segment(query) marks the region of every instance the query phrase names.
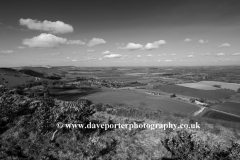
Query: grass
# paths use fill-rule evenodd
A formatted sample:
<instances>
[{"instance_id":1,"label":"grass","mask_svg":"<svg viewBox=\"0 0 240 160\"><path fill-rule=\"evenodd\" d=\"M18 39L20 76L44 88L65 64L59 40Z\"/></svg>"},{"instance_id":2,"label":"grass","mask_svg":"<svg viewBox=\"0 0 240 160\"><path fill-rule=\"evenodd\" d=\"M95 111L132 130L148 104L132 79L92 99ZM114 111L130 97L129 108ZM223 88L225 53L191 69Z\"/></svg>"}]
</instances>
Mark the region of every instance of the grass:
<instances>
[{"instance_id":1,"label":"grass","mask_svg":"<svg viewBox=\"0 0 240 160\"><path fill-rule=\"evenodd\" d=\"M237 93L231 90L224 89L212 90L202 90L185 87L176 85L161 85L163 86L159 86L155 89L162 91L170 93L173 93L188 96L200 98L203 98L211 100L217 101L221 99L227 98Z\"/></svg>"},{"instance_id":2,"label":"grass","mask_svg":"<svg viewBox=\"0 0 240 160\"><path fill-rule=\"evenodd\" d=\"M240 115L240 103L228 102L224 102L226 103L222 103L216 106L213 106L212 108L222 111L234 114Z\"/></svg>"},{"instance_id":3,"label":"grass","mask_svg":"<svg viewBox=\"0 0 240 160\"><path fill-rule=\"evenodd\" d=\"M213 86L214 85L221 85L221 89L222 88L228 89L236 91L238 90L239 87L240 89L240 84L234 83L219 82L217 81L200 81L202 82L197 82L199 83Z\"/></svg>"},{"instance_id":4,"label":"grass","mask_svg":"<svg viewBox=\"0 0 240 160\"><path fill-rule=\"evenodd\" d=\"M144 93L141 93L133 91L108 91L104 92L88 95L85 97L91 100L95 103L107 103L113 105L122 106L126 106L141 107L150 108L155 110L159 110L176 113L181 113L186 114L191 113L199 109L199 108L194 105L193 105L179 101L164 97L159 97L148 95Z\"/></svg>"},{"instance_id":5,"label":"grass","mask_svg":"<svg viewBox=\"0 0 240 160\"><path fill-rule=\"evenodd\" d=\"M176 84L180 86L187 87L196 89L205 90L217 90L218 88L211 86L203 84L195 83L186 83L182 84Z\"/></svg>"},{"instance_id":6,"label":"grass","mask_svg":"<svg viewBox=\"0 0 240 160\"><path fill-rule=\"evenodd\" d=\"M239 118L229 115L215 111L214 111L211 110L207 111L201 116L207 118L218 119L228 121L236 122L240 122L240 118Z\"/></svg>"}]
</instances>

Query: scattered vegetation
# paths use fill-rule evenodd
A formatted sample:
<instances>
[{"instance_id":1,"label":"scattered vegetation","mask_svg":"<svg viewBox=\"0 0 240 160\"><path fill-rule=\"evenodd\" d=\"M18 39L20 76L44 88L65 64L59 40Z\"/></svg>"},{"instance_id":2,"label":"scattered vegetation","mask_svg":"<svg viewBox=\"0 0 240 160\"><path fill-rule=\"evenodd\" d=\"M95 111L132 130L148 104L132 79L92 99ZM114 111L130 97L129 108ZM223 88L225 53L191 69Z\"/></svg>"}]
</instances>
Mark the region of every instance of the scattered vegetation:
<instances>
[{"instance_id":1,"label":"scattered vegetation","mask_svg":"<svg viewBox=\"0 0 240 160\"><path fill-rule=\"evenodd\" d=\"M53 99L45 92L44 96L26 96L17 94L15 90L8 90L1 96L0 103L0 131L0 159L99 159L160 159L164 157L178 159L219 159L223 158L232 160L239 159L239 143L233 142L228 146L221 146L217 143L213 141L209 141L209 143L200 138L196 139L193 135L198 135L201 131L171 130L165 130L158 129L154 130L146 129L123 129L119 128L106 130L101 128L91 128L75 129L57 128L56 124L59 122L73 124L77 124L81 123L85 126L91 122L93 124L108 124L125 123L129 124L136 123L164 123L169 122L178 124L183 121L184 116L180 115L172 115L158 111L144 110L143 108L121 107L115 107L110 105L100 104L94 104L90 101L86 99L80 99L76 101L76 105L62 105ZM207 131L208 135L212 135L211 131ZM216 147L210 147L210 142ZM193 123L193 119L187 123ZM223 137L219 136L220 140Z\"/></svg>"}]
</instances>

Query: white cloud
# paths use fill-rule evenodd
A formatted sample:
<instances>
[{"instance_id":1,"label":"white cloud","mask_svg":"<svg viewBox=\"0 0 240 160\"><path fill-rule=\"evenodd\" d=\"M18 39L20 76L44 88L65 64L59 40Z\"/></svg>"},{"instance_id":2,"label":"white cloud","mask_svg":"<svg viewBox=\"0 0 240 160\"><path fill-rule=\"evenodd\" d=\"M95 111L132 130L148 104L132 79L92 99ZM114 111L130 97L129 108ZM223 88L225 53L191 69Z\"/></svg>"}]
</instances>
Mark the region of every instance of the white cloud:
<instances>
[{"instance_id":1,"label":"white cloud","mask_svg":"<svg viewBox=\"0 0 240 160\"><path fill-rule=\"evenodd\" d=\"M171 62L173 60L169 59L171 60L163 60L166 62Z\"/></svg>"},{"instance_id":2,"label":"white cloud","mask_svg":"<svg viewBox=\"0 0 240 160\"><path fill-rule=\"evenodd\" d=\"M58 33L68 33L73 32L73 27L71 25L67 24L63 23L65 22L59 21L53 22L45 20L42 22L37 20L27 19L22 19L21 17L20 21L19 19L20 25L25 26L30 29L33 30L48 31L48 32L57 34Z\"/></svg>"},{"instance_id":3,"label":"white cloud","mask_svg":"<svg viewBox=\"0 0 240 160\"><path fill-rule=\"evenodd\" d=\"M153 55L149 54L147 56L151 57Z\"/></svg>"},{"instance_id":4,"label":"white cloud","mask_svg":"<svg viewBox=\"0 0 240 160\"><path fill-rule=\"evenodd\" d=\"M80 61L78 59L74 59L70 61L75 62Z\"/></svg>"},{"instance_id":5,"label":"white cloud","mask_svg":"<svg viewBox=\"0 0 240 160\"><path fill-rule=\"evenodd\" d=\"M166 44L166 41L164 40L158 40L160 41L156 41L152 43L147 43L144 48L144 49L149 50L151 50L159 48L160 45L162 45Z\"/></svg>"},{"instance_id":6,"label":"white cloud","mask_svg":"<svg viewBox=\"0 0 240 160\"><path fill-rule=\"evenodd\" d=\"M110 51L105 51L101 54L110 54Z\"/></svg>"},{"instance_id":7,"label":"white cloud","mask_svg":"<svg viewBox=\"0 0 240 160\"><path fill-rule=\"evenodd\" d=\"M24 44L22 45L25 45L29 47L57 47L61 44L65 44L67 43L67 39L55 36L55 35L43 33L38 36L34 37L30 39L24 39L22 43Z\"/></svg>"},{"instance_id":8,"label":"white cloud","mask_svg":"<svg viewBox=\"0 0 240 160\"><path fill-rule=\"evenodd\" d=\"M143 57L141 55L137 55L137 57Z\"/></svg>"},{"instance_id":9,"label":"white cloud","mask_svg":"<svg viewBox=\"0 0 240 160\"><path fill-rule=\"evenodd\" d=\"M91 47L102 44L105 44L107 42L105 40L98 38L92 38L94 39L90 40L88 44L87 45L87 46Z\"/></svg>"},{"instance_id":10,"label":"white cloud","mask_svg":"<svg viewBox=\"0 0 240 160\"><path fill-rule=\"evenodd\" d=\"M239 56L240 54L240 53L234 53L231 55L235 56Z\"/></svg>"},{"instance_id":11,"label":"white cloud","mask_svg":"<svg viewBox=\"0 0 240 160\"><path fill-rule=\"evenodd\" d=\"M127 47L123 47L119 46L118 49L125 50L133 51L138 50L143 48L143 45L139 44L131 43L129 43L125 46Z\"/></svg>"},{"instance_id":12,"label":"white cloud","mask_svg":"<svg viewBox=\"0 0 240 160\"><path fill-rule=\"evenodd\" d=\"M59 55L61 53L51 53L52 56Z\"/></svg>"},{"instance_id":13,"label":"white cloud","mask_svg":"<svg viewBox=\"0 0 240 160\"><path fill-rule=\"evenodd\" d=\"M108 54L110 55L106 55L103 57L108 58L122 58L122 55L118 54Z\"/></svg>"},{"instance_id":14,"label":"white cloud","mask_svg":"<svg viewBox=\"0 0 240 160\"><path fill-rule=\"evenodd\" d=\"M93 49L89 49L89 50L86 51L88 52L94 52L94 50Z\"/></svg>"},{"instance_id":15,"label":"white cloud","mask_svg":"<svg viewBox=\"0 0 240 160\"><path fill-rule=\"evenodd\" d=\"M54 35L45 33L43 33L38 36L28 39L24 39L22 43L22 44L27 46L30 47L46 47L48 48L53 47L57 47L62 44L72 45L75 44L79 45L83 45L86 43L79 40L68 40L65 38L58 37Z\"/></svg>"},{"instance_id":16,"label":"white cloud","mask_svg":"<svg viewBox=\"0 0 240 160\"><path fill-rule=\"evenodd\" d=\"M172 54L171 55L171 56L175 56L177 54L174 53Z\"/></svg>"},{"instance_id":17,"label":"white cloud","mask_svg":"<svg viewBox=\"0 0 240 160\"><path fill-rule=\"evenodd\" d=\"M189 55L186 57L190 58L194 57L194 55Z\"/></svg>"},{"instance_id":18,"label":"white cloud","mask_svg":"<svg viewBox=\"0 0 240 160\"><path fill-rule=\"evenodd\" d=\"M0 54L10 54L14 52L13 50L2 50L1 52L0 50Z\"/></svg>"},{"instance_id":19,"label":"white cloud","mask_svg":"<svg viewBox=\"0 0 240 160\"><path fill-rule=\"evenodd\" d=\"M220 56L224 56L226 54L224 53L218 53L215 55Z\"/></svg>"},{"instance_id":20,"label":"white cloud","mask_svg":"<svg viewBox=\"0 0 240 160\"><path fill-rule=\"evenodd\" d=\"M209 41L205 41L201 39L200 38L199 43L203 44L208 42Z\"/></svg>"},{"instance_id":21,"label":"white cloud","mask_svg":"<svg viewBox=\"0 0 240 160\"><path fill-rule=\"evenodd\" d=\"M200 55L204 56L210 56L212 54L210 53L205 53Z\"/></svg>"},{"instance_id":22,"label":"white cloud","mask_svg":"<svg viewBox=\"0 0 240 160\"><path fill-rule=\"evenodd\" d=\"M187 38L183 41L188 42L193 41L191 39Z\"/></svg>"},{"instance_id":23,"label":"white cloud","mask_svg":"<svg viewBox=\"0 0 240 160\"><path fill-rule=\"evenodd\" d=\"M96 60L98 58L89 57L85 60L87 61Z\"/></svg>"},{"instance_id":24,"label":"white cloud","mask_svg":"<svg viewBox=\"0 0 240 160\"><path fill-rule=\"evenodd\" d=\"M85 45L85 42L84 42L80 40L69 40L65 43L68 44L72 44L81 45Z\"/></svg>"},{"instance_id":25,"label":"white cloud","mask_svg":"<svg viewBox=\"0 0 240 160\"><path fill-rule=\"evenodd\" d=\"M103 58L99 58L100 62L102 59Z\"/></svg>"},{"instance_id":26,"label":"white cloud","mask_svg":"<svg viewBox=\"0 0 240 160\"><path fill-rule=\"evenodd\" d=\"M232 46L228 43L223 43L225 44L222 44L218 47L220 48L224 47L228 47Z\"/></svg>"},{"instance_id":27,"label":"white cloud","mask_svg":"<svg viewBox=\"0 0 240 160\"><path fill-rule=\"evenodd\" d=\"M21 46L16 47L19 49L25 49L27 47Z\"/></svg>"}]
</instances>

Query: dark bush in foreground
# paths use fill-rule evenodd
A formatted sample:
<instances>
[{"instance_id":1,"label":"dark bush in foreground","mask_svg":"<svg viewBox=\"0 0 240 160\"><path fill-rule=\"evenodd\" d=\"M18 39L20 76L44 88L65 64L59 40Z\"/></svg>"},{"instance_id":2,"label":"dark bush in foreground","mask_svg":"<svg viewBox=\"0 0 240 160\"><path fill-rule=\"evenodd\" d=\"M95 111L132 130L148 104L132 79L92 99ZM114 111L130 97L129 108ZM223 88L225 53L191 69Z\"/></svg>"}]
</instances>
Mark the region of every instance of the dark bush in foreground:
<instances>
[{"instance_id":1,"label":"dark bush in foreground","mask_svg":"<svg viewBox=\"0 0 240 160\"><path fill-rule=\"evenodd\" d=\"M201 159L208 160L235 160L240 159L240 145L234 142L232 142L230 146L224 149L221 148L220 145L217 145L212 148L207 144L201 140L198 140L194 139L194 135L193 133L189 133L184 130L180 130L182 131L178 131L176 135L172 137L166 137L162 142L166 149L171 153L172 157L173 158L177 160L203 160Z\"/></svg>"}]
</instances>

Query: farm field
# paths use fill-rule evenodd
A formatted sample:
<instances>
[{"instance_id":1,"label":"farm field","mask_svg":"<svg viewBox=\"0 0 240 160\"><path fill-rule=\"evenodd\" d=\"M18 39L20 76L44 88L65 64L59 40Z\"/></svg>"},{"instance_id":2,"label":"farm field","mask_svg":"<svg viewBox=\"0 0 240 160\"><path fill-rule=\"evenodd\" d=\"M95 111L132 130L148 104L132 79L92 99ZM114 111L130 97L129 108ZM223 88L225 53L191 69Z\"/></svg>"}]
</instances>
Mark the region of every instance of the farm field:
<instances>
[{"instance_id":1,"label":"farm field","mask_svg":"<svg viewBox=\"0 0 240 160\"><path fill-rule=\"evenodd\" d=\"M22 83L26 83L28 81L34 80L33 81L36 79L33 77L17 77L6 75L2 76L1 74L0 76L0 85L4 85L8 87L12 87L18 85Z\"/></svg>"},{"instance_id":2,"label":"farm field","mask_svg":"<svg viewBox=\"0 0 240 160\"><path fill-rule=\"evenodd\" d=\"M198 110L200 108L196 106L169 98L163 97L156 97L142 93L137 92L133 91L108 91L106 92L101 92L85 96L87 98L91 100L95 103L107 103L113 105L125 106L126 104L127 106L144 107L169 112L187 114L192 113Z\"/></svg>"},{"instance_id":3,"label":"farm field","mask_svg":"<svg viewBox=\"0 0 240 160\"><path fill-rule=\"evenodd\" d=\"M50 93L52 97L62 100L69 101L77 100L78 99L89 94L93 94L94 93L103 91L101 89L93 88L85 88L83 89L50 89Z\"/></svg>"},{"instance_id":4,"label":"farm field","mask_svg":"<svg viewBox=\"0 0 240 160\"><path fill-rule=\"evenodd\" d=\"M240 115L240 103L228 102L227 102L214 106L212 106L212 108L222 111L238 115Z\"/></svg>"},{"instance_id":5,"label":"farm field","mask_svg":"<svg viewBox=\"0 0 240 160\"><path fill-rule=\"evenodd\" d=\"M185 83L181 84L176 84L180 86L187 87L196 89L205 90L215 90L219 89L219 88L204 84L194 83Z\"/></svg>"},{"instance_id":6,"label":"farm field","mask_svg":"<svg viewBox=\"0 0 240 160\"><path fill-rule=\"evenodd\" d=\"M217 81L201 81L197 83L213 86L214 85L221 85L221 89L222 88L228 89L236 91L238 90L239 87L240 89L240 84L234 83L219 82Z\"/></svg>"},{"instance_id":7,"label":"farm field","mask_svg":"<svg viewBox=\"0 0 240 160\"><path fill-rule=\"evenodd\" d=\"M240 118L236 117L230 115L215 111L209 110L210 111L206 111L202 116L202 117L216 119L224 120L229 121L236 122L240 122Z\"/></svg>"},{"instance_id":8,"label":"farm field","mask_svg":"<svg viewBox=\"0 0 240 160\"><path fill-rule=\"evenodd\" d=\"M154 90L158 90L170 93L174 93L176 94L188 96L192 97L203 98L215 101L221 100L219 99L230 97L232 95L236 94L236 92L231 90L224 89L212 90L203 90L195 89L187 87L185 87L177 85L161 85L163 86L159 86Z\"/></svg>"},{"instance_id":9,"label":"farm field","mask_svg":"<svg viewBox=\"0 0 240 160\"><path fill-rule=\"evenodd\" d=\"M239 103L240 103L240 93L236 94L238 95L235 95L235 97L228 101L232 102Z\"/></svg>"}]
</instances>

